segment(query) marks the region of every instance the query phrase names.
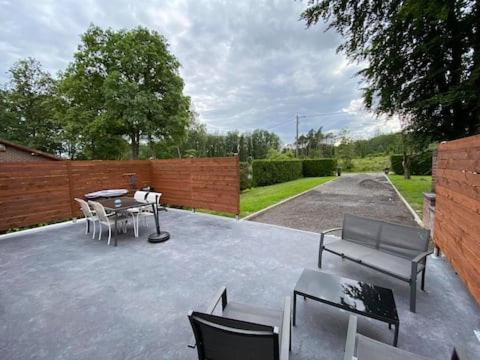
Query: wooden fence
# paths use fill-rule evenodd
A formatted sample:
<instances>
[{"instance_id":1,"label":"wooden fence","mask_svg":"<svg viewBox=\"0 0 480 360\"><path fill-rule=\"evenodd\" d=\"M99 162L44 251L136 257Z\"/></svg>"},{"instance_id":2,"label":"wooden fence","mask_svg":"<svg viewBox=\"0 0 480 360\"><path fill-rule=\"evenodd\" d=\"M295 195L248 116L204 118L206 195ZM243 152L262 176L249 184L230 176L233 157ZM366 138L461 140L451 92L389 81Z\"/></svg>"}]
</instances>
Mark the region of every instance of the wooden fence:
<instances>
[{"instance_id":1,"label":"wooden fence","mask_svg":"<svg viewBox=\"0 0 480 360\"><path fill-rule=\"evenodd\" d=\"M439 146L438 153L436 179L436 201L434 235L435 245L444 253L455 270L463 280L474 298L480 303L480 135L444 143Z\"/></svg>"},{"instance_id":2,"label":"wooden fence","mask_svg":"<svg viewBox=\"0 0 480 360\"><path fill-rule=\"evenodd\" d=\"M81 215L78 206L74 200L75 197L83 198L86 193L109 188L126 188L132 191L144 186L153 186L155 190L163 193L162 203L195 208L202 208L236 214L239 214L239 167L238 158L218 158L171 160L119 161L71 161L24 163L0 163L0 231L71 218Z\"/></svg>"}]
</instances>

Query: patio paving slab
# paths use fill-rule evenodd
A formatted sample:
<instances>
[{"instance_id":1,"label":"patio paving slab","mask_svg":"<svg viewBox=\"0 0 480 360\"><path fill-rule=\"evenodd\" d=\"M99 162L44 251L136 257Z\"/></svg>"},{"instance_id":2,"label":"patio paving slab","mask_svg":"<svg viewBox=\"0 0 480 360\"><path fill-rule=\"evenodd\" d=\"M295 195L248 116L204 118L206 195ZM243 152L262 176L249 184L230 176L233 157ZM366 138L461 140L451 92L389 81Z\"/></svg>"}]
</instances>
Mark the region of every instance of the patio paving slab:
<instances>
[{"instance_id":1,"label":"patio paving slab","mask_svg":"<svg viewBox=\"0 0 480 360\"><path fill-rule=\"evenodd\" d=\"M285 296L291 296L296 282L304 268L316 268L319 235L258 223L172 210L161 214L161 227L172 234L171 240L162 244L149 244L145 236L154 229L141 229L140 239L133 238L132 231L119 237L119 247L113 247L84 235L84 223L71 224L58 228L13 236L0 239L0 359L196 359L196 351L187 347L192 333L186 316L189 309L204 310L219 287L226 284L230 300L281 308ZM408 312L408 286L404 283L326 253L324 257L324 270L342 276L370 282L394 289L400 320L399 347L436 359L447 359L454 344L465 341L475 343L473 329L480 328L480 311L444 258L430 258L427 270L426 292L418 292L417 314ZM297 325L293 331L293 348L290 359L342 359L349 313L312 301L299 301L297 307ZM392 343L393 333L384 323L359 317L359 333L386 343Z\"/></svg>"}]
</instances>

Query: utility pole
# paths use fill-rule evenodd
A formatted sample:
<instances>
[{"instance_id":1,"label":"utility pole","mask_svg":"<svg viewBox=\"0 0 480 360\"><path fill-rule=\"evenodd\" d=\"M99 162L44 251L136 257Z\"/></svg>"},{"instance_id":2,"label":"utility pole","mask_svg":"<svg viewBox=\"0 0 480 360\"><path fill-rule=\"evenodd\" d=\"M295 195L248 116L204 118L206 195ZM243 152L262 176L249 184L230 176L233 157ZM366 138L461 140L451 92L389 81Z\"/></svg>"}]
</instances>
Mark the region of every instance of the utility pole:
<instances>
[{"instance_id":1,"label":"utility pole","mask_svg":"<svg viewBox=\"0 0 480 360\"><path fill-rule=\"evenodd\" d=\"M295 153L295 157L298 158L298 140L299 124L299 116L297 112L296 117L296 142Z\"/></svg>"}]
</instances>

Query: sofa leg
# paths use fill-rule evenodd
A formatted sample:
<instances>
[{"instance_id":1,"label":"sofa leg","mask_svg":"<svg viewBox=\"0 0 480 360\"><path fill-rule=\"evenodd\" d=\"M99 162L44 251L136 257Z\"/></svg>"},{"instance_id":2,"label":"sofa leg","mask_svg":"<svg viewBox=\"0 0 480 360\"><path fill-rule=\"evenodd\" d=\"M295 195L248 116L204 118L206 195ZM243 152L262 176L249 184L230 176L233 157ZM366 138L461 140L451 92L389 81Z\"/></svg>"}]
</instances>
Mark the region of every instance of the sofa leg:
<instances>
[{"instance_id":1,"label":"sofa leg","mask_svg":"<svg viewBox=\"0 0 480 360\"><path fill-rule=\"evenodd\" d=\"M416 312L416 275L417 274L413 275L411 280L410 283L410 311L414 313Z\"/></svg>"},{"instance_id":2,"label":"sofa leg","mask_svg":"<svg viewBox=\"0 0 480 360\"><path fill-rule=\"evenodd\" d=\"M323 250L321 246L319 252L318 264L318 268L321 268L322 266L322 260Z\"/></svg>"},{"instance_id":3,"label":"sofa leg","mask_svg":"<svg viewBox=\"0 0 480 360\"><path fill-rule=\"evenodd\" d=\"M425 278L426 266L422 271L421 286L421 290L424 291L425 291Z\"/></svg>"}]
</instances>

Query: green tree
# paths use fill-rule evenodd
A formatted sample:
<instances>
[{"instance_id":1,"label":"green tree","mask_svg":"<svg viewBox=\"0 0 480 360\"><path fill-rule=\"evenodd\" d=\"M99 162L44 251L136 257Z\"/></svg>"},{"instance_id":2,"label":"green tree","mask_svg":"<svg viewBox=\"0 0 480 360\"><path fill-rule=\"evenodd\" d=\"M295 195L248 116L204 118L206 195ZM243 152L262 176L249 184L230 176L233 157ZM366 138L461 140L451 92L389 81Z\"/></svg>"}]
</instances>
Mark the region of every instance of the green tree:
<instances>
[{"instance_id":1,"label":"green tree","mask_svg":"<svg viewBox=\"0 0 480 360\"><path fill-rule=\"evenodd\" d=\"M427 138L434 140L447 140L475 134L480 131L480 39L480 0L410 0L406 1L356 0L310 0L306 9L301 16L309 27L323 19L328 22L328 29L335 29L345 39L338 49L352 59L368 65L358 73L365 79L364 98L366 105L381 113L402 115L408 127L416 137Z\"/></svg>"},{"instance_id":2,"label":"green tree","mask_svg":"<svg viewBox=\"0 0 480 360\"><path fill-rule=\"evenodd\" d=\"M354 143L352 139L348 136L348 132L345 130L343 130L340 136L341 138L340 142L336 148L336 157L341 160L341 164L344 169L349 170L353 169L353 162L352 162L354 155Z\"/></svg>"},{"instance_id":3,"label":"green tree","mask_svg":"<svg viewBox=\"0 0 480 360\"><path fill-rule=\"evenodd\" d=\"M62 144L60 140L60 128L54 117L53 106L55 99L55 83L49 73L43 70L40 63L34 59L29 58L16 62L9 70L10 79L5 89L0 91L0 137L43 151L60 154L62 150Z\"/></svg>"},{"instance_id":4,"label":"green tree","mask_svg":"<svg viewBox=\"0 0 480 360\"><path fill-rule=\"evenodd\" d=\"M65 119L67 137L77 142L89 157L108 158L117 158L123 155L124 137L129 140L131 159L138 159L141 140L153 139L170 143L179 140L183 137L190 118L189 109L189 98L183 95L184 84L178 72L180 65L176 58L169 52L166 39L156 32L141 27L131 30L114 31L110 29L105 30L92 25L82 37L82 41L74 57L74 61L63 74L60 88L60 92L64 103L60 107L60 117Z\"/></svg>"}]
</instances>

